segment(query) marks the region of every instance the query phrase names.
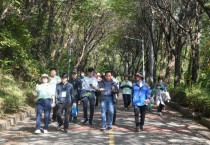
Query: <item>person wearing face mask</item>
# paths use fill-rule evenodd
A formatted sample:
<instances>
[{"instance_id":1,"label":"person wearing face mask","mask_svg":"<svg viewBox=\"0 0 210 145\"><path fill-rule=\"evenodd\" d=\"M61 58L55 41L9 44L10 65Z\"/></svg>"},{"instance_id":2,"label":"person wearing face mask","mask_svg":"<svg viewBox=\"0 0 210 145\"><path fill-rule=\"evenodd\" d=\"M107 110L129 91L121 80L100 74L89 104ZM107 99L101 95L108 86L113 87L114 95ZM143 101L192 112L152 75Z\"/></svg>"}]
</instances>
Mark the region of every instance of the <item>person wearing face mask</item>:
<instances>
[{"instance_id":1,"label":"person wearing face mask","mask_svg":"<svg viewBox=\"0 0 210 145\"><path fill-rule=\"evenodd\" d=\"M144 77L141 73L137 72L135 76L136 78L136 82L133 87L132 90L133 90L132 97L132 101L134 108L135 120L136 128L136 132L139 132L139 130L143 131L143 127L145 118L146 110L146 106L149 102L149 99L151 91L147 84L144 81Z\"/></svg>"}]
</instances>

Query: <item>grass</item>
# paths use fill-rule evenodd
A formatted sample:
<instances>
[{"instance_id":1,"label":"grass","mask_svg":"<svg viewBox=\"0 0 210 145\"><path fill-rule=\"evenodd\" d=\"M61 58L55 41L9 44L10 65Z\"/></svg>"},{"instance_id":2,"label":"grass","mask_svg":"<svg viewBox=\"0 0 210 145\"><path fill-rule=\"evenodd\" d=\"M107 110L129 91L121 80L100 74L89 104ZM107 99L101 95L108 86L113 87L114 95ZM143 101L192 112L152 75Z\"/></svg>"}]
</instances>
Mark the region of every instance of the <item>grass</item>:
<instances>
[{"instance_id":1,"label":"grass","mask_svg":"<svg viewBox=\"0 0 210 145\"><path fill-rule=\"evenodd\" d=\"M28 102L27 104L28 97L26 94L32 89L28 88L23 88L21 83L16 82L15 78L12 75L6 74L0 71L0 117L1 117L6 114L9 114L19 112L19 111L24 110L24 108L28 107Z\"/></svg>"}]
</instances>

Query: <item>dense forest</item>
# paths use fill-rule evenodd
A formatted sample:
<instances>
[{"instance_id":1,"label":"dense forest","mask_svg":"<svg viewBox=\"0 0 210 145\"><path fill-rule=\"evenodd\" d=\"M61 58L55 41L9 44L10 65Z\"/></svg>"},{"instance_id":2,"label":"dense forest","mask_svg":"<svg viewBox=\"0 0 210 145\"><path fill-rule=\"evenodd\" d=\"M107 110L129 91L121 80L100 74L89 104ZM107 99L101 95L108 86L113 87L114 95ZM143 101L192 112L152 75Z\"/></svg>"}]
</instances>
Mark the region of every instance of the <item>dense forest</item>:
<instances>
[{"instance_id":1,"label":"dense forest","mask_svg":"<svg viewBox=\"0 0 210 145\"><path fill-rule=\"evenodd\" d=\"M58 72L68 72L73 69L84 71L87 67L91 66L95 68L97 72L103 72L106 70L111 70L115 71L117 75L121 76L125 74L132 76L138 71L145 73L146 81L150 83L155 83L158 76L163 76L165 82L167 82L172 90L171 94L176 94L174 90L184 92L173 100L179 101L179 98L185 95L186 100L184 104L191 107L198 107L198 110L205 109L210 110L210 99L209 95L210 87L210 0L104 0L0 0L0 55L1 79L6 75L10 75L14 77L16 82L25 84L21 86L27 88L34 85L32 82L36 81L40 74L49 72L49 68L53 67L57 68ZM205 103L206 108L202 108L195 102L201 98L201 103ZM2 96L7 95L2 88ZM4 81L2 79L1 84L3 86Z\"/></svg>"}]
</instances>

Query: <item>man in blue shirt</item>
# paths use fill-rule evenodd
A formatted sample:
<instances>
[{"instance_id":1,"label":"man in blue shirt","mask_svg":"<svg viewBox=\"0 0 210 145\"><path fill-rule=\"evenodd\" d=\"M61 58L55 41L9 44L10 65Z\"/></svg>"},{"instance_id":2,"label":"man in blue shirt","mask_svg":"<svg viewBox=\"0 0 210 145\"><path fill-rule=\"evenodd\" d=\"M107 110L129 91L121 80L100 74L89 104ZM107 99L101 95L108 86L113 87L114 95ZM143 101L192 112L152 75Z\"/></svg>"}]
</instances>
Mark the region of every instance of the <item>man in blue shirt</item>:
<instances>
[{"instance_id":1,"label":"man in blue shirt","mask_svg":"<svg viewBox=\"0 0 210 145\"><path fill-rule=\"evenodd\" d=\"M146 105L147 105L149 101L148 98L151 92L148 86L143 80L144 80L144 76L141 73L137 72L135 76L136 76L136 81L137 81L133 87L133 100L132 100L133 102L135 118L136 127L136 131L139 132L139 130L143 131L143 127L145 118L146 110Z\"/></svg>"},{"instance_id":2,"label":"man in blue shirt","mask_svg":"<svg viewBox=\"0 0 210 145\"><path fill-rule=\"evenodd\" d=\"M102 92L101 110L102 126L101 131L103 131L107 129L109 130L112 129L113 118L114 112L114 102L113 98L118 91L118 89L117 84L110 78L112 78L112 74L111 71L107 71L105 74L105 79L101 81L99 85L100 89ZM106 126L106 113L108 109L108 126Z\"/></svg>"}]
</instances>

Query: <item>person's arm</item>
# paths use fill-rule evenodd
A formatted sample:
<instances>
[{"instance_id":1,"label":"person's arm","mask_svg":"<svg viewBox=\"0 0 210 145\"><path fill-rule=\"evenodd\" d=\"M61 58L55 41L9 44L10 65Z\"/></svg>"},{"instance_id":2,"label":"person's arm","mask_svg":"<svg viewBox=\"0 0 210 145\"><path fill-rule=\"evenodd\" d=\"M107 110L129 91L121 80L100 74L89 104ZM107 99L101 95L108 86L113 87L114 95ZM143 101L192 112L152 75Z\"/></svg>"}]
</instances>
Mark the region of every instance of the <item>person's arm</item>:
<instances>
[{"instance_id":1,"label":"person's arm","mask_svg":"<svg viewBox=\"0 0 210 145\"><path fill-rule=\"evenodd\" d=\"M59 98L59 93L58 95L59 89L59 85L57 83L55 93L55 103L57 104L59 101L58 96Z\"/></svg>"},{"instance_id":2,"label":"person's arm","mask_svg":"<svg viewBox=\"0 0 210 145\"><path fill-rule=\"evenodd\" d=\"M100 91L100 90L97 79L95 77L92 82L92 86L91 87L96 91Z\"/></svg>"},{"instance_id":3,"label":"person's arm","mask_svg":"<svg viewBox=\"0 0 210 145\"><path fill-rule=\"evenodd\" d=\"M125 82L123 80L120 86L120 87L122 90L125 86Z\"/></svg>"}]
</instances>

